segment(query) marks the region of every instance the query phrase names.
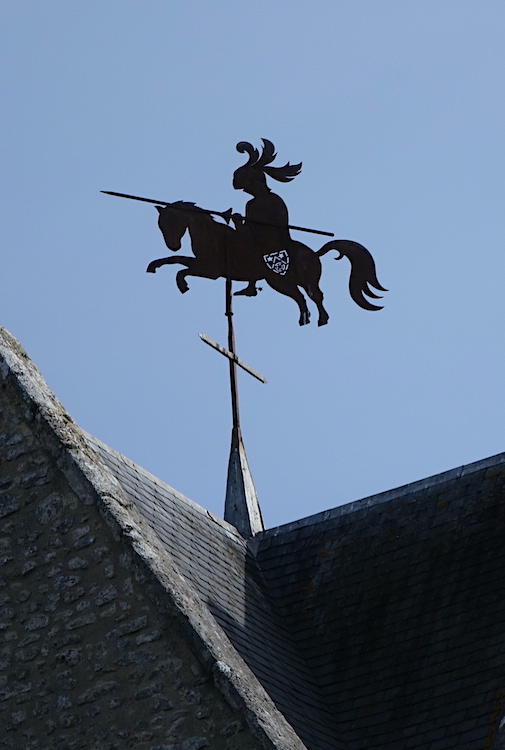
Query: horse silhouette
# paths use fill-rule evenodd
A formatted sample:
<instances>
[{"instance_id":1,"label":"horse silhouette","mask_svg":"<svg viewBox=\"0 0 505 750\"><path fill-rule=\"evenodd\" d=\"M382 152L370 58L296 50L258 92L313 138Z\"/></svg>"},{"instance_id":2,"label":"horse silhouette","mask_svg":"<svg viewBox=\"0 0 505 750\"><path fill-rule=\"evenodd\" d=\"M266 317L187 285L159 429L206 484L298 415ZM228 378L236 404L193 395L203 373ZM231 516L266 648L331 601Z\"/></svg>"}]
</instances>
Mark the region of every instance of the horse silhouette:
<instances>
[{"instance_id":1,"label":"horse silhouette","mask_svg":"<svg viewBox=\"0 0 505 750\"><path fill-rule=\"evenodd\" d=\"M370 287L379 291L387 291L377 280L374 260L368 250L359 243L348 240L332 240L323 245L317 252L302 243L289 238L284 248L259 248L233 228L212 218L209 212L189 202L179 201L162 207L156 206L159 213L158 224L168 248L177 252L181 247L181 238L189 231L193 256L170 256L152 261L145 270L154 274L158 268L167 264L180 264L187 267L176 272L176 284L182 294L190 289L185 277L194 276L215 279L221 277L237 281L253 282L263 279L276 291L291 298L297 303L300 312L299 325L309 324L310 314L301 288L316 305L319 313L318 326L328 323L329 316L323 305L323 294L319 286L322 268L320 258L331 250L339 252L337 260L347 257L351 265L349 288L351 297L362 309L374 311L382 308L366 299L365 295L375 299L381 298Z\"/></svg>"}]
</instances>

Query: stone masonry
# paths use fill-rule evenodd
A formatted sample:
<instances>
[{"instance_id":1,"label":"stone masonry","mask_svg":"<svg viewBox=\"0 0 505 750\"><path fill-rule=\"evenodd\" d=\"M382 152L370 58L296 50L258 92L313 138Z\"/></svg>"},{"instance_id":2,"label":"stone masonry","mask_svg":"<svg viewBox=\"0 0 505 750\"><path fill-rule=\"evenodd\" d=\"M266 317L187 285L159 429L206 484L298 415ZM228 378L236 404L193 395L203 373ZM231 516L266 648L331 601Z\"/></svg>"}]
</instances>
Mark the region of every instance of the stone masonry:
<instances>
[{"instance_id":1,"label":"stone masonry","mask_svg":"<svg viewBox=\"0 0 505 750\"><path fill-rule=\"evenodd\" d=\"M198 750L209 747L218 750L303 747L287 726L284 741L282 737L282 717L266 718L268 699L260 693L252 699L247 668L236 661L225 638L219 639L218 628L207 613L198 611L198 596L193 597L152 540L152 533L127 501L111 497L111 479L100 475L91 453L87 456L72 423L48 390L34 395L38 374L34 369L31 382L19 380L12 372L13 362L33 367L15 341L2 332L16 356L8 368L0 359L0 713L0 748L7 750L48 750L85 748L89 750ZM78 449L80 468L73 463ZM87 481L94 471L94 485Z\"/></svg>"},{"instance_id":2,"label":"stone masonry","mask_svg":"<svg viewBox=\"0 0 505 750\"><path fill-rule=\"evenodd\" d=\"M145 589L147 581L93 506L83 502L69 486L61 471L55 468L50 454L36 441L27 424L20 423L9 406L3 405L0 414L1 479L0 588L0 725L4 728L0 738L1 749L95 748L102 750L125 748L157 750L194 750L211 746L220 750L251 750L257 745L241 718L220 695L178 631L174 618L154 606Z\"/></svg>"}]
</instances>

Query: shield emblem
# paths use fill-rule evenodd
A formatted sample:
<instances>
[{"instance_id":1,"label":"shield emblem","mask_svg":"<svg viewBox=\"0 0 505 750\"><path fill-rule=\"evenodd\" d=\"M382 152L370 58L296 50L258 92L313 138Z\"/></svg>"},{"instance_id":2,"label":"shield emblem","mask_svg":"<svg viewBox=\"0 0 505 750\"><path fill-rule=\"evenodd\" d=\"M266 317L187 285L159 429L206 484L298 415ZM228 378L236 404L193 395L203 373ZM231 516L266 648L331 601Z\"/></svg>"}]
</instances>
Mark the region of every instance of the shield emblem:
<instances>
[{"instance_id":1,"label":"shield emblem","mask_svg":"<svg viewBox=\"0 0 505 750\"><path fill-rule=\"evenodd\" d=\"M279 251L270 253L263 256L264 261L270 270L279 275L284 275L287 273L289 266L289 256L287 250L281 250Z\"/></svg>"}]
</instances>

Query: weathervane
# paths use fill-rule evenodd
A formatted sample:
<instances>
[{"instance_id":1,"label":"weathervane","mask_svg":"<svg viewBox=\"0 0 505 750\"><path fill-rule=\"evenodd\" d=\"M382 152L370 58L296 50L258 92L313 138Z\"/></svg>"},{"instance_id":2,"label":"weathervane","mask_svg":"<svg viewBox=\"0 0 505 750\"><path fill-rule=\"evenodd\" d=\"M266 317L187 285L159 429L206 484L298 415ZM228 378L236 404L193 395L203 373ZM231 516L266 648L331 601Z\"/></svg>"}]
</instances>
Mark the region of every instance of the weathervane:
<instances>
[{"instance_id":1,"label":"weathervane","mask_svg":"<svg viewBox=\"0 0 505 750\"><path fill-rule=\"evenodd\" d=\"M319 286L321 271L321 257L333 249L338 252L337 260L347 257L351 265L349 291L354 302L365 310L375 311L382 309L365 298L380 299L373 290L387 291L377 280L374 260L366 248L354 241L334 239L327 242L316 252L290 236L290 229L333 237L332 233L289 224L287 207L281 197L271 191L266 182L267 176L281 182L290 182L300 173L302 164L271 166L276 156L273 142L263 138L262 154L248 142L237 143L237 152L248 154L248 162L235 170L232 186L253 196L246 205L245 217L230 210L222 212L204 209L186 201L164 202L116 192L102 191L108 194L155 204L159 213L158 224L168 248L175 252L180 250L183 235L189 231L193 256L171 256L151 261L146 270L151 274L165 264L179 264L186 267L176 273L176 284L182 294L190 290L186 278L192 276L226 280L226 314L228 321L228 349L223 348L201 333L201 339L227 357L229 361L233 424L225 509L225 519L236 526L244 536L251 536L263 529L263 523L242 440L239 419L237 382L237 365L261 381L266 382L260 374L237 358L235 348L232 303L232 281L247 282L247 286L233 294L252 297L257 295L259 281L264 280L275 290L293 299L299 307L299 326L310 323L310 314L302 288L318 309L318 326L327 325L329 317L323 305L323 294ZM225 223L214 220L214 216L220 217Z\"/></svg>"}]
</instances>

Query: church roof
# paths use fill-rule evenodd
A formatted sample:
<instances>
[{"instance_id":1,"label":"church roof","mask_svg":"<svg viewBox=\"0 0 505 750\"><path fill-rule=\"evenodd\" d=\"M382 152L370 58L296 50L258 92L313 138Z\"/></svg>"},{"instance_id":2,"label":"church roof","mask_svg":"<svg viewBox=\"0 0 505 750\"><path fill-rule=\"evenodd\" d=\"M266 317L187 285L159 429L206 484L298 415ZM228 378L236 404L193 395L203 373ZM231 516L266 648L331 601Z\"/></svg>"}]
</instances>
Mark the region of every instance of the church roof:
<instances>
[{"instance_id":1,"label":"church roof","mask_svg":"<svg viewBox=\"0 0 505 750\"><path fill-rule=\"evenodd\" d=\"M505 453L263 533L256 541L256 557L283 618L308 663L336 721L337 732L355 749L435 748L466 750L491 747L504 706L505 650L505 603L502 591L505 526Z\"/></svg>"},{"instance_id":2,"label":"church roof","mask_svg":"<svg viewBox=\"0 0 505 750\"><path fill-rule=\"evenodd\" d=\"M501 455L264 532L246 541L236 530L73 424L17 343L0 328L0 374L5 382L13 377L41 423L48 425L57 444L59 466L72 466L73 483L90 482L122 530L122 544L131 546L160 582L197 652L212 666L217 685L238 704L265 747L294 750L365 750L493 748L505 703L505 601L500 587L505 531L505 453Z\"/></svg>"}]
</instances>

